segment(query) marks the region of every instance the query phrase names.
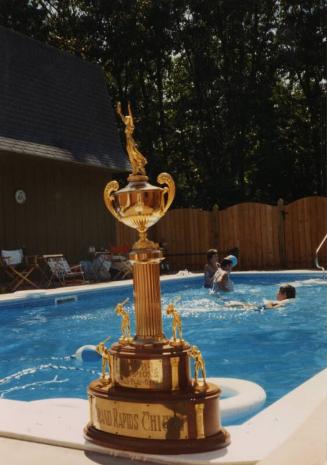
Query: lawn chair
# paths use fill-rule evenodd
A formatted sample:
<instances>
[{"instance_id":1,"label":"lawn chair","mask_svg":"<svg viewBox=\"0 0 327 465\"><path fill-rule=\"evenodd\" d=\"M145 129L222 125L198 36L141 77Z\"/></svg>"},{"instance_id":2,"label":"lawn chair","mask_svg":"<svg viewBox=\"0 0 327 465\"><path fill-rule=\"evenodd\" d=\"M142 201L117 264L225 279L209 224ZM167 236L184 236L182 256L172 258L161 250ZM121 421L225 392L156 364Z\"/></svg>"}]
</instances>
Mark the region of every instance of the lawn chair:
<instances>
[{"instance_id":1,"label":"lawn chair","mask_svg":"<svg viewBox=\"0 0 327 465\"><path fill-rule=\"evenodd\" d=\"M43 258L47 265L50 271L50 276L46 287L50 287L50 285L56 281L62 286L65 286L69 284L84 284L86 283L83 270L82 271L81 265L70 266L67 261L63 254L57 254L55 255L43 255Z\"/></svg>"},{"instance_id":2,"label":"lawn chair","mask_svg":"<svg viewBox=\"0 0 327 465\"><path fill-rule=\"evenodd\" d=\"M115 276L114 274L114 279L123 279L127 278L132 277L132 272L133 270L131 262L124 256L120 255L113 255L112 258L112 264L111 266L112 270L116 272Z\"/></svg>"},{"instance_id":3,"label":"lawn chair","mask_svg":"<svg viewBox=\"0 0 327 465\"><path fill-rule=\"evenodd\" d=\"M37 259L37 256L24 256L23 249L16 249L14 250L1 250L0 263L1 268L4 270L5 274L9 277L11 281L8 286L9 291L13 292L19 289L20 287L28 285L29 287L38 288L39 286L31 280L31 275L35 269L39 267Z\"/></svg>"},{"instance_id":4,"label":"lawn chair","mask_svg":"<svg viewBox=\"0 0 327 465\"><path fill-rule=\"evenodd\" d=\"M111 275L110 271L112 262L111 257L111 253L108 251L101 251L95 253L95 257L92 263L93 273L96 281L107 281L111 279Z\"/></svg>"}]
</instances>

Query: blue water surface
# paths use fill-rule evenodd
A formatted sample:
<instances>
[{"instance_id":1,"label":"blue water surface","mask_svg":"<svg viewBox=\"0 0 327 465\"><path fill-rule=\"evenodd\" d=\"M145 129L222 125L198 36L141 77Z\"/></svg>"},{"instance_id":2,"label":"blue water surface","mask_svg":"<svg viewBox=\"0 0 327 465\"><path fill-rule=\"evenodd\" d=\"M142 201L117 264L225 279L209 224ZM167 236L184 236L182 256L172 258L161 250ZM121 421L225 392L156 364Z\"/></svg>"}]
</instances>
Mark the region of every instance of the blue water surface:
<instances>
[{"instance_id":1,"label":"blue water surface","mask_svg":"<svg viewBox=\"0 0 327 465\"><path fill-rule=\"evenodd\" d=\"M326 301L327 281L319 274L288 275L259 274L234 274L235 292L224 296L212 295L202 287L202 278L196 277L163 282L161 286L163 310L174 298L180 298L176 305L182 316L184 338L201 349L206 363L207 376L244 378L260 384L267 392L267 406L324 368L327 360L327 314ZM110 335L112 343L120 337L120 318L114 314L115 305L129 296L127 307L130 311L133 329L132 286L124 286L119 288L71 294L77 295L77 301L54 305L54 297L28 298L24 302L0 303L1 330L0 365L0 396L7 399L30 400L57 397L75 397L86 398L86 389L89 382L98 377L101 367L100 360L84 362L71 357L79 347L85 344L96 344ZM293 284L297 290L297 300L283 308L263 311L246 310L236 307L226 307L226 301L235 300L252 303L260 310L264 299L274 299L279 285L286 282ZM171 337L171 319L163 313L165 335Z\"/></svg>"}]
</instances>

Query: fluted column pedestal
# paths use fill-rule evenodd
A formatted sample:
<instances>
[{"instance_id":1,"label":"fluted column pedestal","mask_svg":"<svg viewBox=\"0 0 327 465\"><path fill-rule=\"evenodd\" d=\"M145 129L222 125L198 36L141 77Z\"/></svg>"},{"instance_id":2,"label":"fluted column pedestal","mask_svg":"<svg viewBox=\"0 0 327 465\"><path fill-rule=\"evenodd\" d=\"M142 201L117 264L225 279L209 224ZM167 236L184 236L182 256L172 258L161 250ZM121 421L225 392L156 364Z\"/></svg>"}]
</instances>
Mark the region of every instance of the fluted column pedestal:
<instances>
[{"instance_id":1,"label":"fluted column pedestal","mask_svg":"<svg viewBox=\"0 0 327 465\"><path fill-rule=\"evenodd\" d=\"M160 299L159 270L159 264L146 264L134 263L134 297L135 311L136 339L149 339L159 340L163 337Z\"/></svg>"},{"instance_id":2,"label":"fluted column pedestal","mask_svg":"<svg viewBox=\"0 0 327 465\"><path fill-rule=\"evenodd\" d=\"M143 340L156 341L163 341L164 337L162 327L161 303L160 290L160 262L163 258L160 250L153 249L139 251L134 249L130 254L130 259L133 264L134 306L135 304L135 321L136 331L135 340L145 341Z\"/></svg>"}]
</instances>

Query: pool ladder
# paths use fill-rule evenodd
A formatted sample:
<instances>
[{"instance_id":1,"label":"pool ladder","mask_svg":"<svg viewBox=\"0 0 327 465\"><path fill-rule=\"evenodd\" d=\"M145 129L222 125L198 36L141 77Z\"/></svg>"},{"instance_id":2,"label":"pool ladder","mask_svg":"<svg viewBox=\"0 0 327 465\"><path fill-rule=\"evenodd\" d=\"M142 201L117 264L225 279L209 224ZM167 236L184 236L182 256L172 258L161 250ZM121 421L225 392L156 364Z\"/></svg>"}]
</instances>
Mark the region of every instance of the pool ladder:
<instances>
[{"instance_id":1,"label":"pool ladder","mask_svg":"<svg viewBox=\"0 0 327 465\"><path fill-rule=\"evenodd\" d=\"M325 269L323 266L319 265L318 256L318 254L322 246L325 242L327 239L327 234L326 234L321 242L318 247L316 251L316 255L315 258L314 263L317 268L321 270L325 273L326 270Z\"/></svg>"}]
</instances>

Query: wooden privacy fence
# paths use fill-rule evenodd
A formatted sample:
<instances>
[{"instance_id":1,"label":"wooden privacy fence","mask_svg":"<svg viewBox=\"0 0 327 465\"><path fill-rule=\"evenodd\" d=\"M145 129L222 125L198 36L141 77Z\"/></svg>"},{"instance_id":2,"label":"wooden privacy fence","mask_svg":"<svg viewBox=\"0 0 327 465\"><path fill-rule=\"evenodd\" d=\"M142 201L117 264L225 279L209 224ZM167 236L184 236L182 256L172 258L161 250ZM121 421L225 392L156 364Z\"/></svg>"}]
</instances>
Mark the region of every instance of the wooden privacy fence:
<instances>
[{"instance_id":1,"label":"wooden privacy fence","mask_svg":"<svg viewBox=\"0 0 327 465\"><path fill-rule=\"evenodd\" d=\"M188 269L193 271L202 270L206 259L206 251L210 248L217 248L221 259L233 248L238 247L240 252L238 269L249 270L313 268L316 249L327 231L327 197L307 197L286 205L280 199L276 206L256 203L243 203L221 210L204 211L199 209L180 209L170 210L154 227L149 230L149 237L154 241L166 244L164 253L172 270ZM116 226L116 239L118 244L127 244L131 246L138 236L135 232L117 221ZM319 252L319 263L326 267L327 263L327 243Z\"/></svg>"}]
</instances>

